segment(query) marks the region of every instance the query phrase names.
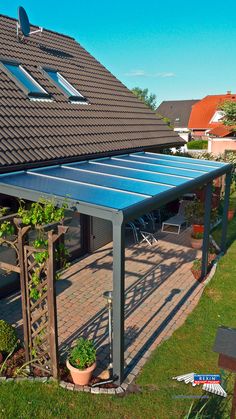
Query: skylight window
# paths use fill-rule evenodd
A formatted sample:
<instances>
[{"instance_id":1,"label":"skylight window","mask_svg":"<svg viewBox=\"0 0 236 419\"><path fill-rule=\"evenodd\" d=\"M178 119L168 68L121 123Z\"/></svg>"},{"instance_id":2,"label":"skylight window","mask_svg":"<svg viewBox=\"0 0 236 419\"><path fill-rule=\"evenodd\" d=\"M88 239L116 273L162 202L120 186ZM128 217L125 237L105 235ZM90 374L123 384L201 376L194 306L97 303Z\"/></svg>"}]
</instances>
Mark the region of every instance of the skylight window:
<instances>
[{"instance_id":1,"label":"skylight window","mask_svg":"<svg viewBox=\"0 0 236 419\"><path fill-rule=\"evenodd\" d=\"M50 98L50 96L40 85L22 66L18 64L6 62L2 62L4 66L13 77L15 82L20 85L20 86L25 93L30 97L28 98L37 99Z\"/></svg>"},{"instance_id":2,"label":"skylight window","mask_svg":"<svg viewBox=\"0 0 236 419\"><path fill-rule=\"evenodd\" d=\"M70 102L84 103L87 103L87 99L74 88L59 72L54 70L48 69L43 69L46 73L53 81L63 92L63 93L69 98Z\"/></svg>"}]
</instances>

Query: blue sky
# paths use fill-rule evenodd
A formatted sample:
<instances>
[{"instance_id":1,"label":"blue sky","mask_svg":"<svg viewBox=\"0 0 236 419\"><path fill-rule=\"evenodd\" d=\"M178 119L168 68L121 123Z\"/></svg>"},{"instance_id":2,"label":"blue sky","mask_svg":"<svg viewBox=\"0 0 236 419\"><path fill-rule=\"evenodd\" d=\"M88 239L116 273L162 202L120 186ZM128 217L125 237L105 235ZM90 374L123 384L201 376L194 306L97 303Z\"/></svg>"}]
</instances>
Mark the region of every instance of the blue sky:
<instances>
[{"instance_id":1,"label":"blue sky","mask_svg":"<svg viewBox=\"0 0 236 419\"><path fill-rule=\"evenodd\" d=\"M38 0L22 0L21 5L26 8L31 22L47 28L73 36L129 88L136 86L145 87L157 95L158 103L163 100L200 98L208 94L217 94L231 90L236 94L236 27L235 23L236 7L236 2L231 0L224 1L200 0L196 2L170 0L166 2L155 0L144 1L122 0L116 1L100 0L78 1ZM1 2L0 12L16 18L19 1L12 0Z\"/></svg>"}]
</instances>

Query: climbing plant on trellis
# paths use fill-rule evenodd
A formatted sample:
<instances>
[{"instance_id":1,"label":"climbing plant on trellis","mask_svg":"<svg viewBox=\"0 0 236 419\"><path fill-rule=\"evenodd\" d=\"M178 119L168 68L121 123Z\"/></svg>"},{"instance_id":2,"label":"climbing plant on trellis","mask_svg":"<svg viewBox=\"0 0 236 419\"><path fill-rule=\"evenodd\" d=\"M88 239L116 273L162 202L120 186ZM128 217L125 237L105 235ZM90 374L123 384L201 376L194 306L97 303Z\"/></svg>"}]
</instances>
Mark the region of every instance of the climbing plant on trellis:
<instances>
[{"instance_id":1,"label":"climbing plant on trellis","mask_svg":"<svg viewBox=\"0 0 236 419\"><path fill-rule=\"evenodd\" d=\"M51 375L55 378L58 378L58 340L55 284L56 274L56 256L60 256L56 250L56 246L63 236L68 227L59 224L59 219L63 220L65 206L61 209L54 209L54 205L45 201L34 204L33 211L26 210L21 208L19 212L23 217L19 219L19 214L13 216L0 218L0 245L7 246L13 248L16 254L16 264L11 264L0 261L0 268L20 273L21 294L24 340L26 362L31 370L34 368L40 369L45 374ZM37 224L39 218L43 224L46 221L56 221L47 233L45 229ZM31 246L28 243L29 234L36 226L37 238ZM38 204L42 210L44 205L43 211L38 210ZM28 226L24 225L23 221L28 222Z\"/></svg>"}]
</instances>

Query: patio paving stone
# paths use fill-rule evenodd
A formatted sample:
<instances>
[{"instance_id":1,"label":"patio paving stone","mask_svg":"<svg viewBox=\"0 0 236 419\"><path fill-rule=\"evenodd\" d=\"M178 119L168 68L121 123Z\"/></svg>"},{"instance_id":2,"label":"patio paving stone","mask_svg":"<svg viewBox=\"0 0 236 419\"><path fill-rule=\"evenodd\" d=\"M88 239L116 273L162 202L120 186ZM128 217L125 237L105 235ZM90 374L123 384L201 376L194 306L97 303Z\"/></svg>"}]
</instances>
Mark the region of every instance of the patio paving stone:
<instances>
[{"instance_id":1,"label":"patio paving stone","mask_svg":"<svg viewBox=\"0 0 236 419\"><path fill-rule=\"evenodd\" d=\"M179 236L158 233L158 242L150 246L145 243L127 246L126 251L126 271L125 286L126 290L125 309L125 359L128 370L129 380L135 376L151 353L161 342L169 337L183 322L196 305L204 288L204 284L198 283L194 278L190 270L193 260L201 253L189 247L189 239L190 231L187 230ZM103 292L112 289L112 245L111 243L78 261L65 271L62 277L57 283L57 300L58 314L59 348L61 356L65 358L68 349L79 336L83 335L94 340L98 348L99 368L104 370L109 362L108 327L108 315L105 301L103 297ZM14 324L17 328L19 335L22 335L22 327L20 297L19 293L7 298L0 300L0 317Z\"/></svg>"}]
</instances>

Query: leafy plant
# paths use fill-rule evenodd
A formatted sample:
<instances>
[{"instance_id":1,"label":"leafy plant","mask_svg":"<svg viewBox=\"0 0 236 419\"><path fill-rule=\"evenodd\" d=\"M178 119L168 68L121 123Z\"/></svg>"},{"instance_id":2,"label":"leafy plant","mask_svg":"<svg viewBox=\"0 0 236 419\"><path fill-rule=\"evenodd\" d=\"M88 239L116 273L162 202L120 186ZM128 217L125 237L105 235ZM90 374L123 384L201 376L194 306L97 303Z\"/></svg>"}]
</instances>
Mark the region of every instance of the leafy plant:
<instances>
[{"instance_id":1,"label":"leafy plant","mask_svg":"<svg viewBox=\"0 0 236 419\"><path fill-rule=\"evenodd\" d=\"M12 350L15 346L17 342L17 339L16 332L12 325L3 320L0 320L0 352L7 353L11 352Z\"/></svg>"},{"instance_id":2,"label":"leafy plant","mask_svg":"<svg viewBox=\"0 0 236 419\"><path fill-rule=\"evenodd\" d=\"M208 402L206 402L196 413L196 410L194 404L195 403L192 403L188 412L184 417L183 419L205 419L210 418L207 414L207 417L203 412Z\"/></svg>"},{"instance_id":3,"label":"leafy plant","mask_svg":"<svg viewBox=\"0 0 236 419\"><path fill-rule=\"evenodd\" d=\"M20 206L18 210L18 214L21 218L24 225L41 226L61 221L64 217L65 211L68 207L66 200L61 207L57 207L54 200L47 200L41 197L38 202L32 203L29 208L27 208L24 201L20 200Z\"/></svg>"},{"instance_id":4,"label":"leafy plant","mask_svg":"<svg viewBox=\"0 0 236 419\"><path fill-rule=\"evenodd\" d=\"M193 200L195 201L189 201L186 206L185 209L185 216L187 220L190 224L200 224L200 225L204 224L204 218L205 210L204 205L201 201L197 200Z\"/></svg>"},{"instance_id":5,"label":"leafy plant","mask_svg":"<svg viewBox=\"0 0 236 419\"><path fill-rule=\"evenodd\" d=\"M199 259L195 259L193 262L193 270L199 271L200 269L201 271L201 260Z\"/></svg>"},{"instance_id":6,"label":"leafy plant","mask_svg":"<svg viewBox=\"0 0 236 419\"><path fill-rule=\"evenodd\" d=\"M9 209L8 207L4 207L0 208L0 217L2 217L6 215L8 213Z\"/></svg>"},{"instance_id":7,"label":"leafy plant","mask_svg":"<svg viewBox=\"0 0 236 419\"><path fill-rule=\"evenodd\" d=\"M203 239L204 233L198 232L196 233L192 233L191 236L193 239L197 239L198 240Z\"/></svg>"},{"instance_id":8,"label":"leafy plant","mask_svg":"<svg viewBox=\"0 0 236 419\"><path fill-rule=\"evenodd\" d=\"M14 230L14 226L11 221L6 221L2 223L1 222L0 229L0 238L4 238L8 236L12 236L14 234L15 228Z\"/></svg>"},{"instance_id":9,"label":"leafy plant","mask_svg":"<svg viewBox=\"0 0 236 419\"><path fill-rule=\"evenodd\" d=\"M72 348L69 357L69 361L72 366L81 370L85 369L89 367L95 362L96 358L96 349L93 341L83 338L79 338L76 343L76 346Z\"/></svg>"},{"instance_id":10,"label":"leafy plant","mask_svg":"<svg viewBox=\"0 0 236 419\"><path fill-rule=\"evenodd\" d=\"M37 248L35 249L43 248L48 246L48 240L44 239L39 237L40 238L36 238L38 239L34 240L33 244L33 247Z\"/></svg>"},{"instance_id":11,"label":"leafy plant","mask_svg":"<svg viewBox=\"0 0 236 419\"><path fill-rule=\"evenodd\" d=\"M8 359L12 356L17 346L20 342L20 340L17 340L15 344L12 348L10 352L9 352L1 366L0 371L0 376L2 376L7 367L7 363Z\"/></svg>"}]
</instances>

